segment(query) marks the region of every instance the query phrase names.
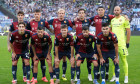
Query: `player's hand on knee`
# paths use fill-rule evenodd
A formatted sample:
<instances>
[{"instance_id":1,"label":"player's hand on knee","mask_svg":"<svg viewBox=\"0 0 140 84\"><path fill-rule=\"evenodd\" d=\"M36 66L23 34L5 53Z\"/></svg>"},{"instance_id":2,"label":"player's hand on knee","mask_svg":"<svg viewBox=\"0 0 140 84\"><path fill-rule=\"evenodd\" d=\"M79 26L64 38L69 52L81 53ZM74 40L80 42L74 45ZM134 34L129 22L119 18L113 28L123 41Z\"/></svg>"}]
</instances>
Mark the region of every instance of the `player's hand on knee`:
<instances>
[{"instance_id":1,"label":"player's hand on knee","mask_svg":"<svg viewBox=\"0 0 140 84\"><path fill-rule=\"evenodd\" d=\"M33 60L34 58L34 61L38 60L38 58L35 54Z\"/></svg>"},{"instance_id":2,"label":"player's hand on knee","mask_svg":"<svg viewBox=\"0 0 140 84\"><path fill-rule=\"evenodd\" d=\"M8 46L8 51L11 52L11 48L12 47Z\"/></svg>"},{"instance_id":3,"label":"player's hand on knee","mask_svg":"<svg viewBox=\"0 0 140 84\"><path fill-rule=\"evenodd\" d=\"M16 60L16 56L17 58L16 54L17 53L12 53L12 60Z\"/></svg>"},{"instance_id":4,"label":"player's hand on knee","mask_svg":"<svg viewBox=\"0 0 140 84\"><path fill-rule=\"evenodd\" d=\"M115 64L119 64L119 59L117 58L114 59Z\"/></svg>"},{"instance_id":5,"label":"player's hand on knee","mask_svg":"<svg viewBox=\"0 0 140 84\"><path fill-rule=\"evenodd\" d=\"M74 62L75 60L74 56L73 58L72 56L70 59L70 62Z\"/></svg>"},{"instance_id":6,"label":"player's hand on knee","mask_svg":"<svg viewBox=\"0 0 140 84\"><path fill-rule=\"evenodd\" d=\"M76 60L80 57L81 58L80 54L77 54L76 56Z\"/></svg>"},{"instance_id":7,"label":"player's hand on knee","mask_svg":"<svg viewBox=\"0 0 140 84\"><path fill-rule=\"evenodd\" d=\"M97 54L94 54L92 58L94 58L98 60L98 58Z\"/></svg>"},{"instance_id":8,"label":"player's hand on knee","mask_svg":"<svg viewBox=\"0 0 140 84\"><path fill-rule=\"evenodd\" d=\"M100 58L100 63L102 66L105 62L106 61L102 58Z\"/></svg>"}]
</instances>

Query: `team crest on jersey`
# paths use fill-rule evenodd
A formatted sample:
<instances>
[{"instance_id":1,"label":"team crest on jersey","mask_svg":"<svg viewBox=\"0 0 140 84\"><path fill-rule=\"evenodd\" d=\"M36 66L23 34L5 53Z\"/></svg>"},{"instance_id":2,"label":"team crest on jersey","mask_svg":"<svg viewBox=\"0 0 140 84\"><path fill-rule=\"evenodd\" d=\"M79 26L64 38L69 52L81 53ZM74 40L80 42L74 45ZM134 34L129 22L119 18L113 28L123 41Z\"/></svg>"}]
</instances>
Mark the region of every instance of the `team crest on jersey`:
<instances>
[{"instance_id":1,"label":"team crest on jersey","mask_svg":"<svg viewBox=\"0 0 140 84\"><path fill-rule=\"evenodd\" d=\"M121 22L123 20L120 19L119 21Z\"/></svg>"},{"instance_id":2,"label":"team crest on jersey","mask_svg":"<svg viewBox=\"0 0 140 84\"><path fill-rule=\"evenodd\" d=\"M84 21L87 22L87 20Z\"/></svg>"},{"instance_id":3,"label":"team crest on jersey","mask_svg":"<svg viewBox=\"0 0 140 84\"><path fill-rule=\"evenodd\" d=\"M25 38L26 37L29 35L25 34Z\"/></svg>"},{"instance_id":4,"label":"team crest on jersey","mask_svg":"<svg viewBox=\"0 0 140 84\"><path fill-rule=\"evenodd\" d=\"M43 25L43 22L41 22L41 25Z\"/></svg>"},{"instance_id":5,"label":"team crest on jersey","mask_svg":"<svg viewBox=\"0 0 140 84\"><path fill-rule=\"evenodd\" d=\"M89 38L89 42L91 42L91 38Z\"/></svg>"},{"instance_id":6,"label":"team crest on jersey","mask_svg":"<svg viewBox=\"0 0 140 84\"><path fill-rule=\"evenodd\" d=\"M57 20L56 23L58 22Z\"/></svg>"},{"instance_id":7,"label":"team crest on jersey","mask_svg":"<svg viewBox=\"0 0 140 84\"><path fill-rule=\"evenodd\" d=\"M63 22L66 23L66 21Z\"/></svg>"},{"instance_id":8,"label":"team crest on jersey","mask_svg":"<svg viewBox=\"0 0 140 84\"><path fill-rule=\"evenodd\" d=\"M107 18L107 16L104 16L104 18Z\"/></svg>"},{"instance_id":9,"label":"team crest on jersey","mask_svg":"<svg viewBox=\"0 0 140 84\"><path fill-rule=\"evenodd\" d=\"M44 42L45 41L48 39L44 38Z\"/></svg>"},{"instance_id":10,"label":"team crest on jersey","mask_svg":"<svg viewBox=\"0 0 140 84\"><path fill-rule=\"evenodd\" d=\"M35 40L38 41L38 39Z\"/></svg>"},{"instance_id":11,"label":"team crest on jersey","mask_svg":"<svg viewBox=\"0 0 140 84\"><path fill-rule=\"evenodd\" d=\"M31 24L34 25L34 24L35 23Z\"/></svg>"},{"instance_id":12,"label":"team crest on jersey","mask_svg":"<svg viewBox=\"0 0 140 84\"><path fill-rule=\"evenodd\" d=\"M18 38L18 36L15 37Z\"/></svg>"},{"instance_id":13,"label":"team crest on jersey","mask_svg":"<svg viewBox=\"0 0 140 84\"><path fill-rule=\"evenodd\" d=\"M111 38L109 35L108 39L110 40Z\"/></svg>"},{"instance_id":14,"label":"team crest on jersey","mask_svg":"<svg viewBox=\"0 0 140 84\"><path fill-rule=\"evenodd\" d=\"M69 41L69 38L66 38L67 41Z\"/></svg>"},{"instance_id":15,"label":"team crest on jersey","mask_svg":"<svg viewBox=\"0 0 140 84\"><path fill-rule=\"evenodd\" d=\"M79 22L78 20L77 22Z\"/></svg>"}]
</instances>

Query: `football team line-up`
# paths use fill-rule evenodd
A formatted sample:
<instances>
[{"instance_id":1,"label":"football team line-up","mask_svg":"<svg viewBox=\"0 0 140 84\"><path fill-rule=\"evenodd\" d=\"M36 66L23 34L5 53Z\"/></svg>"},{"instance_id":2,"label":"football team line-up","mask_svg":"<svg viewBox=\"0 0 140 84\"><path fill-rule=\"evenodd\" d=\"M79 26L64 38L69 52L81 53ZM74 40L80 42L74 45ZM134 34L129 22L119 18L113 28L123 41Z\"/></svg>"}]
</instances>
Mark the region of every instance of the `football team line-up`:
<instances>
[{"instance_id":1,"label":"football team line-up","mask_svg":"<svg viewBox=\"0 0 140 84\"><path fill-rule=\"evenodd\" d=\"M12 73L13 77L12 84L17 84L17 79L16 75L17 71L17 65L19 57L23 58L22 59L23 67L23 81L29 84L36 84L37 82L38 64L40 60L42 75L42 81L46 82L50 82L50 84L61 84L59 76L60 71L59 66L61 60L63 60L63 66L62 64L63 71L62 78L65 82L67 79L65 75L67 68L67 63L66 56L69 60L71 65L71 79L70 84L80 84L80 66L86 58L88 73L88 77L89 81L93 81L93 84L99 84L98 81L101 75L102 80L101 84L105 84L109 77L109 58L111 58L114 63L113 70L113 76L110 82L114 82L115 84L119 84L119 71L120 73L119 64L119 58L121 59L124 72L125 76L124 79L124 83L128 83L128 66L127 59L130 37L131 34L129 20L126 15L121 15L121 10L119 6L114 7L114 15L105 15L105 10L103 6L99 6L97 9L98 15L92 17L86 20L86 11L83 9L79 9L77 16L73 21L68 20L64 18L65 14L65 9L59 9L57 13L59 17L46 21L40 18L41 16L41 12L38 8L34 12L34 18L29 21L31 22L24 21L24 12L20 10L17 14L18 21L11 24L8 35L7 43L8 47L8 51L11 52L12 50ZM54 63L52 63L51 51L52 49L52 41L50 36L43 28L47 28L50 32L55 34L54 49L53 48L54 54ZM74 40L72 35L68 33L68 26L69 26L76 30L76 39ZM48 81L45 74L46 70L45 60L47 61L49 70L50 78L52 78ZM95 35L89 34L89 26L94 26L96 29ZM94 75L94 79L92 79L91 70L91 63L93 63L94 67L93 71ZM32 71L33 75L32 79L30 81L30 71ZM32 59L31 70L30 69L30 58ZM53 26L53 28L50 28L49 24ZM32 42L29 44L29 40ZM94 48L92 45L94 42ZM75 54L74 52L75 49ZM75 80L74 78L75 75Z\"/></svg>"}]
</instances>

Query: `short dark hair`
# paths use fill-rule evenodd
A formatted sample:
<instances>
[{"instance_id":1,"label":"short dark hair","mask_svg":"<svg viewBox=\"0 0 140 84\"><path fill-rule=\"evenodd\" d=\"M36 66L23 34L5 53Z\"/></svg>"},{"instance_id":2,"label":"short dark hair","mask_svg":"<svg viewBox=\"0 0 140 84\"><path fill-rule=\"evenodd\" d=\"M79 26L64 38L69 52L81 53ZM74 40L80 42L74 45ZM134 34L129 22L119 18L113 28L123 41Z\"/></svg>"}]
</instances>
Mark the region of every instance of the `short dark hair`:
<instances>
[{"instance_id":1,"label":"short dark hair","mask_svg":"<svg viewBox=\"0 0 140 84\"><path fill-rule=\"evenodd\" d=\"M41 11L39 9L35 9L34 13L37 12L35 13L40 13Z\"/></svg>"},{"instance_id":2,"label":"short dark hair","mask_svg":"<svg viewBox=\"0 0 140 84\"><path fill-rule=\"evenodd\" d=\"M83 25L82 30L89 30L89 27L88 26L84 26Z\"/></svg>"},{"instance_id":3,"label":"short dark hair","mask_svg":"<svg viewBox=\"0 0 140 84\"><path fill-rule=\"evenodd\" d=\"M106 9L102 6L100 6L96 9L98 10L100 8Z\"/></svg>"},{"instance_id":4,"label":"short dark hair","mask_svg":"<svg viewBox=\"0 0 140 84\"><path fill-rule=\"evenodd\" d=\"M17 11L19 12L16 14L20 14L24 15L24 12L22 11Z\"/></svg>"},{"instance_id":5,"label":"short dark hair","mask_svg":"<svg viewBox=\"0 0 140 84\"><path fill-rule=\"evenodd\" d=\"M38 27L37 30L44 30L44 27Z\"/></svg>"},{"instance_id":6,"label":"short dark hair","mask_svg":"<svg viewBox=\"0 0 140 84\"><path fill-rule=\"evenodd\" d=\"M18 23L18 27L20 24L24 24L22 25L26 26L25 22L22 22Z\"/></svg>"},{"instance_id":7,"label":"short dark hair","mask_svg":"<svg viewBox=\"0 0 140 84\"><path fill-rule=\"evenodd\" d=\"M102 23L102 27L106 27L110 25L107 23Z\"/></svg>"},{"instance_id":8,"label":"short dark hair","mask_svg":"<svg viewBox=\"0 0 140 84\"><path fill-rule=\"evenodd\" d=\"M62 24L64 25L61 25L61 29L67 28L68 30L68 26L66 24Z\"/></svg>"},{"instance_id":9,"label":"short dark hair","mask_svg":"<svg viewBox=\"0 0 140 84\"><path fill-rule=\"evenodd\" d=\"M85 14L86 12L86 10L82 8L78 10L78 14L80 11L84 11Z\"/></svg>"}]
</instances>

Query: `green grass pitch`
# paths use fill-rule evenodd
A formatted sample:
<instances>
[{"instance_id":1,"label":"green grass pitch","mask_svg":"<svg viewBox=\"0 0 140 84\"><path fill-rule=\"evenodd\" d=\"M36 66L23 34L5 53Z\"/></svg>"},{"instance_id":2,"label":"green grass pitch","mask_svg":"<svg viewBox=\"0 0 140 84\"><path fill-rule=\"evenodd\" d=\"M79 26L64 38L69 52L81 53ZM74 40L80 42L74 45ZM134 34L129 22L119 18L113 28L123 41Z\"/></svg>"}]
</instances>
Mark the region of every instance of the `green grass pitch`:
<instances>
[{"instance_id":1,"label":"green grass pitch","mask_svg":"<svg viewBox=\"0 0 140 84\"><path fill-rule=\"evenodd\" d=\"M140 59L140 36L131 36L130 46L129 51L129 56L127 57L129 66L129 84L140 84L140 63L139 65ZM5 36L0 36L0 84L11 84L12 78L12 73L11 68L12 66L11 55L12 54L7 51L7 37ZM81 84L93 84L93 83L88 81L88 77L87 79L88 74L86 66L86 62L83 62L85 63L81 65ZM66 78L68 79L67 81L63 81L61 78L62 74L62 62L60 65L60 74L61 84L70 84L70 75L71 77L70 72L70 64L68 60L67 64L68 62L67 66L68 65L67 69ZM18 64L17 76L18 84L25 84L22 79L23 76L22 71L22 63L20 58ZM122 62L120 60L120 83L123 84L124 78L124 74L122 66ZM50 83L45 83L41 81L42 75L40 67L40 63L39 65L38 78L38 84L48 84ZM109 79L111 79L112 75L112 62L110 59L110 66ZM48 66L46 62L47 69L46 70L46 75L47 79L50 79L49 75ZM113 83L107 82L107 84L115 84L115 82ZM52 41L54 41L54 37L52 35ZM93 73L93 68L92 69L92 75L94 78ZM31 72L31 77L29 78L32 78L32 74ZM101 82L101 81L102 80L98 81ZM93 67L93 64L92 66Z\"/></svg>"}]
</instances>

